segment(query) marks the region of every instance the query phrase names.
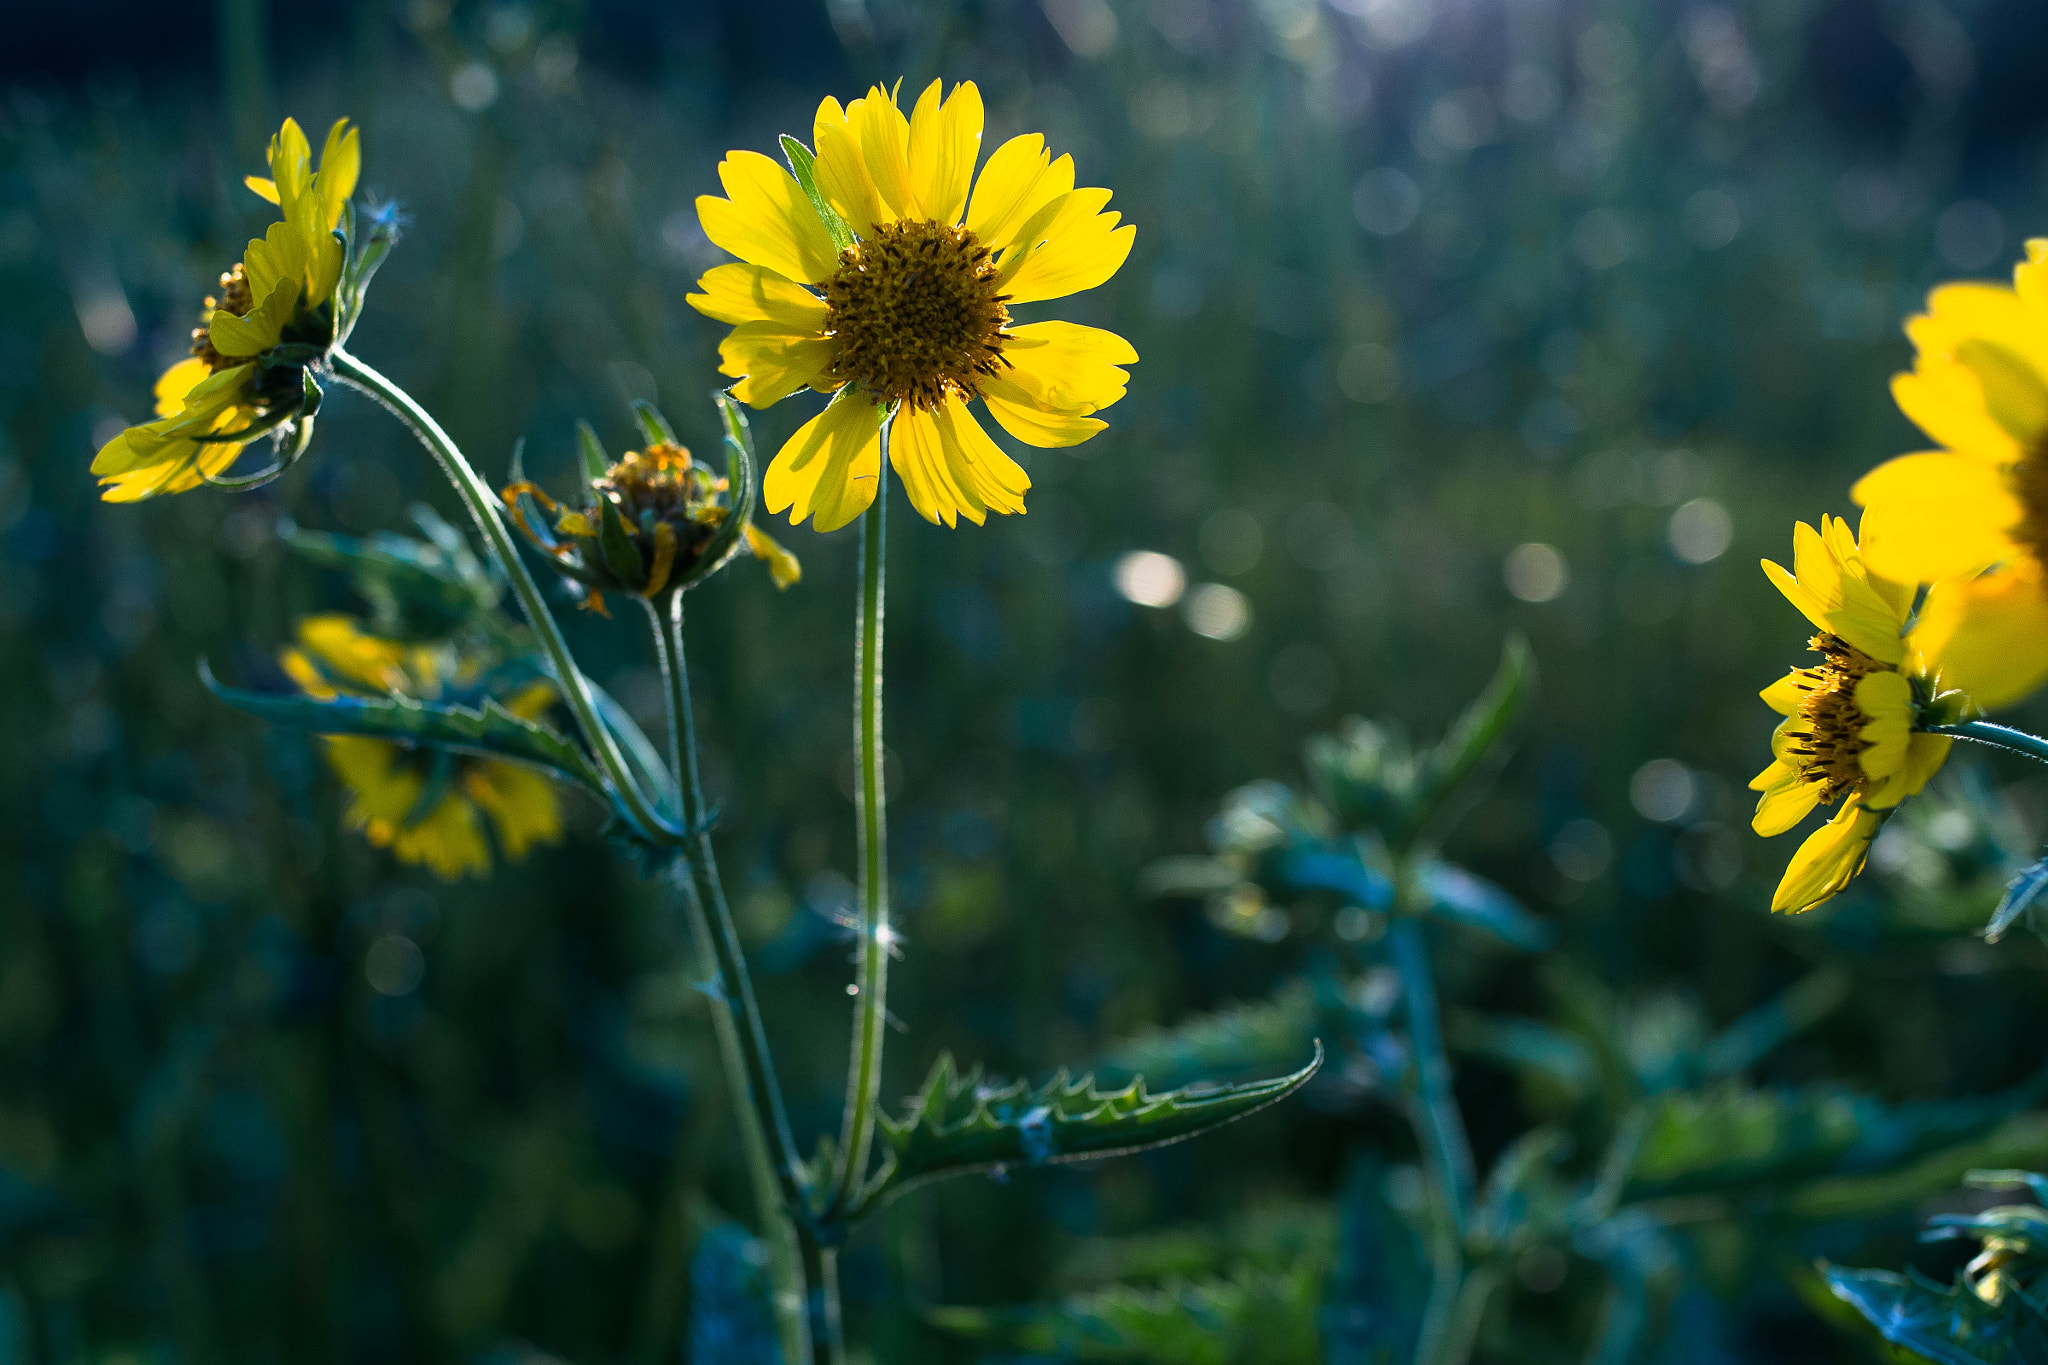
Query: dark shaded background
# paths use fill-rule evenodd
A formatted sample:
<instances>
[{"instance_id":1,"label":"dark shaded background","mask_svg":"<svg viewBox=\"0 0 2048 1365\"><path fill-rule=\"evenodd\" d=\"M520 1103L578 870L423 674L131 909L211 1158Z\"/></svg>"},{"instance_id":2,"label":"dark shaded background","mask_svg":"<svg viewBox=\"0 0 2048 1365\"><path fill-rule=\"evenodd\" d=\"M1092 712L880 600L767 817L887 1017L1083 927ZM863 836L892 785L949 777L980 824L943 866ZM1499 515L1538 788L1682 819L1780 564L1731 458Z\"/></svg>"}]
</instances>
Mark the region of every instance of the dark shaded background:
<instances>
[{"instance_id":1,"label":"dark shaded background","mask_svg":"<svg viewBox=\"0 0 2048 1365\"><path fill-rule=\"evenodd\" d=\"M1884 389L1910 355L1897 323L1940 278L2001 274L2048 217L2048 10L2027 0L1698 3L1658 0L992 0L986 3L148 5L89 0L0 9L0 1021L0 1360L676 1359L696 1236L747 1204L679 931L580 812L576 835L508 876L448 888L349 835L316 748L212 704L193 663L260 680L297 614L350 605L342 585L283 555L277 520L358 533L399 524L414 499L456 510L403 432L351 395L334 394L308 464L266 491L102 507L85 467L182 347L199 297L265 215L238 184L280 116L363 123L367 186L413 217L352 347L417 393L491 475L522 435L535 473L566 483L578 416L627 444L626 400L651 397L708 449L717 329L681 299L716 260L691 211L723 151L808 131L816 99L901 75L979 81L995 139L1040 129L1140 227L1135 255L1109 286L1049 312L1118 329L1144 357L1106 435L1072 452L1030 452L1031 514L947 533L894 508L889 696L897 891L910 943L896 982L890 1088L907 1090L941 1048L1022 1074L1089 1060L1119 1036L1265 990L1307 952L1284 921L1251 937L1134 888L1149 860L1195 849L1222 793L1257 776L1293 776L1300 741L1346 714L1387 714L1430 734L1482 683L1510 627L1532 638L1545 689L1517 755L1452 852L1522 895L1618 993L1662 991L1723 1022L1829 957L1858 967L1850 1002L1772 1064L1780 1081L1838 1078L1894 1100L1976 1093L2034 1070L2042 1026L2037 945L1971 941L1997 883L1951 898L1904 844L1839 914L1773 923L1764 911L1789 847L1750 836L1743 783L1765 760L1770 719L1754 693L1797 655L1805 630L1755 569L1873 462L1917 443ZM853 539L789 533L808 576L782 597L745 566L693 602L693 658L729 851L800 1130L823 1133L838 1115L848 967L832 926L852 866L847 695ZM1148 1160L916 1194L855 1243L846 1267L857 1332L881 1360L978 1358L918 1324L920 1303L1000 1303L1043 1294L1076 1244L1329 1192L1352 1153L1393 1131L1307 1102ZM1860 1359L1758 1264L1670 1360ZM650 720L659 694L633 634L581 616L568 623L592 670ZM1526 1123L1507 1073L1468 1065L1461 1080L1483 1155ZM1199 589L1166 609L1120 597L1113 568L1135 549L1174 555ZM1526 964L1468 954L1453 991L1502 1010L1542 1008ZM365 953L392 938L418 947L424 974L371 983ZM771 449L808 414L794 399L756 422ZM1937 901L1906 940L1869 924Z\"/></svg>"}]
</instances>

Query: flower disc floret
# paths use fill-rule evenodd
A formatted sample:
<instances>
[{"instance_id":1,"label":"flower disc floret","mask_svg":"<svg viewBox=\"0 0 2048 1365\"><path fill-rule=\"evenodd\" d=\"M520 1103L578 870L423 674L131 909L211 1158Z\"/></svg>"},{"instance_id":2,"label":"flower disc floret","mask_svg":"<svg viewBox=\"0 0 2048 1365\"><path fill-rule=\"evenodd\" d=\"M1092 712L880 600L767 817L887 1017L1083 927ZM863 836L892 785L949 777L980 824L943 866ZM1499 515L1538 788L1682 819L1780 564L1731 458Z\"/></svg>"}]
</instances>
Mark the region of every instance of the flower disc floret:
<instances>
[{"instance_id":1,"label":"flower disc floret","mask_svg":"<svg viewBox=\"0 0 2048 1365\"><path fill-rule=\"evenodd\" d=\"M888 403L906 403L931 412L947 400L979 397L981 382L1001 372L1005 330L1010 320L993 255L966 227L926 220L880 225L871 237L843 250L839 270L824 285L827 333L838 344L830 372L835 380L854 383Z\"/></svg>"}]
</instances>

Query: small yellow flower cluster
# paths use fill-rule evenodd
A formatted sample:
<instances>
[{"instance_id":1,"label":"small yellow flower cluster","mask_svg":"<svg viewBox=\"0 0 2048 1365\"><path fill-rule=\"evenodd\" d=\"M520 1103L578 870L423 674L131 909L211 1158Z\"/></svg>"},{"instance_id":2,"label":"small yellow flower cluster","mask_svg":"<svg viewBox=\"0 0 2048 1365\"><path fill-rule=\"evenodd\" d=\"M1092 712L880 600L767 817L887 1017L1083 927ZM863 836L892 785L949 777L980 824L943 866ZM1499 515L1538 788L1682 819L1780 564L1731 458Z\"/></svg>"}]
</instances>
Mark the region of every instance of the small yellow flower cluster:
<instances>
[{"instance_id":1,"label":"small yellow flower cluster","mask_svg":"<svg viewBox=\"0 0 2048 1365\"><path fill-rule=\"evenodd\" d=\"M1914 370L1896 376L1891 389L1901 409L1943 448L1894 458L1866 475L1851 491L1864 512L1858 537L1838 519L1796 528L1794 573L1766 562L1766 573L1819 630L1811 643L1822 663L1793 671L1762 694L1785 719L1773 739L1773 763L1750 784L1762 793L1753 824L1765 836L1788 831L1817 806L1841 801L1841 810L1797 851L1774 898L1773 910L1802 912L1838 893L1859 871L1881 824L1942 765L1952 740L1927 728L2013 704L2048 682L2048 239L2035 239L2011 286L1958 282L1939 287L1905 329L1917 349Z\"/></svg>"}]
</instances>

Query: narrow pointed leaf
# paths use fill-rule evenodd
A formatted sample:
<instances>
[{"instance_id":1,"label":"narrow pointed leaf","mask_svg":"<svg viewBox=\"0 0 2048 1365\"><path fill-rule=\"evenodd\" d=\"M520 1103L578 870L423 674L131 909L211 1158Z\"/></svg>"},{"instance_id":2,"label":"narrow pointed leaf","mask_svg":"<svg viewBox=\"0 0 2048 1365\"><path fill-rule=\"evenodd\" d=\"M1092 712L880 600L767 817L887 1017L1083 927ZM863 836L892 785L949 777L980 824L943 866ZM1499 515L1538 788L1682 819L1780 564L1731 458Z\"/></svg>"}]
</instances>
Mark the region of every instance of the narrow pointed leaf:
<instances>
[{"instance_id":1,"label":"narrow pointed leaf","mask_svg":"<svg viewBox=\"0 0 2048 1365\"><path fill-rule=\"evenodd\" d=\"M592 482L603 477L609 469L611 461L593 427L586 421L579 421L577 425L578 448L585 481Z\"/></svg>"},{"instance_id":2,"label":"narrow pointed leaf","mask_svg":"<svg viewBox=\"0 0 2048 1365\"><path fill-rule=\"evenodd\" d=\"M2016 921L2033 906L2048 889L2048 856L2026 868L2010 882L1984 931L1984 937L1988 942L1997 943Z\"/></svg>"},{"instance_id":3,"label":"narrow pointed leaf","mask_svg":"<svg viewBox=\"0 0 2048 1365\"><path fill-rule=\"evenodd\" d=\"M1497 672L1483 693L1461 715L1441 742L1422 759L1412 799L1396 843L1407 843L1430 828L1449 803L1483 767L1507 737L1535 683L1535 667L1527 645L1518 635L1507 639Z\"/></svg>"},{"instance_id":4,"label":"narrow pointed leaf","mask_svg":"<svg viewBox=\"0 0 2048 1365\"><path fill-rule=\"evenodd\" d=\"M679 444L674 431L665 418L654 405L644 400L635 400L632 405L636 420L642 431L645 440L652 444Z\"/></svg>"},{"instance_id":5,"label":"narrow pointed leaf","mask_svg":"<svg viewBox=\"0 0 2048 1365\"><path fill-rule=\"evenodd\" d=\"M794 177L824 224L836 250L843 251L854 244L855 239L849 225L827 202L816 184L814 154L802 141L786 133L779 138Z\"/></svg>"},{"instance_id":6,"label":"narrow pointed leaf","mask_svg":"<svg viewBox=\"0 0 2048 1365\"><path fill-rule=\"evenodd\" d=\"M578 747L548 726L516 715L492 699L475 708L398 697L370 698L343 696L323 700L302 694L259 692L222 685L203 660L200 666L201 682L218 698L240 710L279 725L326 735L352 734L511 760L541 767L601 793L603 786L591 764Z\"/></svg>"},{"instance_id":7,"label":"narrow pointed leaf","mask_svg":"<svg viewBox=\"0 0 2048 1365\"><path fill-rule=\"evenodd\" d=\"M994 1083L975 1071L960 1077L949 1057L941 1057L923 1091L901 1119L882 1118L882 1131L888 1159L863 1206L925 1180L1010 1166L1062 1163L1128 1153L1183 1140L1285 1099L1316 1073L1324 1057L1318 1041L1312 1059L1300 1069L1278 1078L1239 1084L1202 1084L1153 1095L1140 1078L1121 1088L1101 1091L1088 1076L1075 1081L1062 1072L1035 1089L1024 1082Z\"/></svg>"},{"instance_id":8,"label":"narrow pointed leaf","mask_svg":"<svg viewBox=\"0 0 2048 1365\"><path fill-rule=\"evenodd\" d=\"M616 578L629 585L644 587L647 579L647 566L629 526L619 508L608 498L599 498L596 503L599 525L599 547L607 568Z\"/></svg>"}]
</instances>

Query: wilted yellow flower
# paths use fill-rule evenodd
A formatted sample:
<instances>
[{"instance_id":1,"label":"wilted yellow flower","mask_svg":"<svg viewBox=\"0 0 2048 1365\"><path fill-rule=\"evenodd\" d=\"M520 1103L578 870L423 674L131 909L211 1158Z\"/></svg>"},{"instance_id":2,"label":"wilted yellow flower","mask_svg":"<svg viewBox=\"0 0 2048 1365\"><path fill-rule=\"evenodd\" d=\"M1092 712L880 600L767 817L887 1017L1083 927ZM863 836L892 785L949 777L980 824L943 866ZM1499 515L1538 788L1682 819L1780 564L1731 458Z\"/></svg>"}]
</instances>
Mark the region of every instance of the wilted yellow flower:
<instances>
[{"instance_id":1,"label":"wilted yellow flower","mask_svg":"<svg viewBox=\"0 0 2048 1365\"><path fill-rule=\"evenodd\" d=\"M996 150L975 180L983 121L982 100L973 82L959 83L944 101L934 80L907 117L880 86L846 106L824 99L815 119L815 188L855 240L842 247L796 177L765 155L733 150L718 168L728 198L699 197L699 216L709 240L743 260L708 271L690 303L734 328L721 345L722 371L741 380L733 392L750 406L765 407L805 387L836 396L777 453L763 480L766 506L825 532L850 522L872 503L879 478L883 423L891 414L889 458L917 512L933 522L1023 511L1029 477L988 436L966 405L976 397L1012 437L1042 448L1076 445L1107 426L1095 414L1122 398L1135 350L1114 332L1065 322L1013 323L1010 307L1074 294L1108 281L1128 256L1135 230L1106 209L1111 191L1076 187L1071 157L1052 158L1039 133L1015 137Z\"/></svg>"},{"instance_id":2,"label":"wilted yellow flower","mask_svg":"<svg viewBox=\"0 0 2048 1365\"><path fill-rule=\"evenodd\" d=\"M268 148L273 179L248 178L249 187L282 209L283 219L246 247L243 261L221 276L221 294L207 299L189 357L172 366L155 384L157 421L125 430L99 450L92 466L107 501L131 501L188 490L227 472L247 445L302 413L308 397L303 361L326 351L336 336L335 292L347 254L334 234L359 175L359 135L343 118L330 129L316 172L308 142L297 124L288 118ZM272 354L284 347L304 348L304 355Z\"/></svg>"},{"instance_id":3,"label":"wilted yellow flower","mask_svg":"<svg viewBox=\"0 0 2048 1365\"><path fill-rule=\"evenodd\" d=\"M1795 527L1795 572L1768 561L1762 566L1775 585L1819 630L1810 647L1823 658L1817 666L1793 670L1760 695L1785 718L1772 737L1773 762L1749 784L1761 794L1752 825L1769 837L1791 830L1817 806L1841 802L1840 812L1797 849L1773 898L1773 911L1804 912L1840 892L1863 866L1872 839L1902 800L1920 791L1945 760L1953 740L1915 729L1935 695L1931 669L1905 633L1915 589L1869 572L1846 521L1824 516L1819 533L1803 522Z\"/></svg>"},{"instance_id":4,"label":"wilted yellow flower","mask_svg":"<svg viewBox=\"0 0 2048 1365\"><path fill-rule=\"evenodd\" d=\"M801 579L801 568L795 557L749 521L740 537L718 534L733 512L728 481L693 459L687 448L663 440L642 451L629 451L589 483L589 503L581 509L564 509L535 484L524 480L506 487L501 495L520 531L566 575L584 587L582 606L606 614L603 591L627 591L652 599L693 584L722 566L741 545L766 563L775 586L786 589ZM552 529L530 517L524 499L530 499L553 517Z\"/></svg>"},{"instance_id":5,"label":"wilted yellow flower","mask_svg":"<svg viewBox=\"0 0 2048 1365\"><path fill-rule=\"evenodd\" d=\"M1944 678L1987 709L2015 703L2048 680L2048 238L2027 243L2028 259L2016 268L2013 287L1986 283L1951 283L1932 291L1927 312L1909 320L1906 331L1917 347L1915 369L1893 378L1893 393L1902 410L1946 449L1905 455L1878 467L1856 484L1852 496L1870 511L1863 526L1863 548L1873 568L1906 582L1969 578L1925 607L1915 638L1944 658Z\"/></svg>"},{"instance_id":6,"label":"wilted yellow flower","mask_svg":"<svg viewBox=\"0 0 2048 1365\"><path fill-rule=\"evenodd\" d=\"M422 746L415 748L367 735L327 736L329 762L352 793L347 819L375 845L389 849L403 861L425 865L445 879L490 872L493 858L485 834L486 819L505 858L517 862L534 845L557 841L563 829L556 792L547 778L520 764ZM307 694L326 700L342 694L436 699L449 690L478 686L479 670L444 645L410 645L365 634L347 616L317 615L300 622L299 644L280 655L283 667ZM499 701L508 710L526 719L537 719L555 697L551 684L531 683Z\"/></svg>"}]
</instances>

